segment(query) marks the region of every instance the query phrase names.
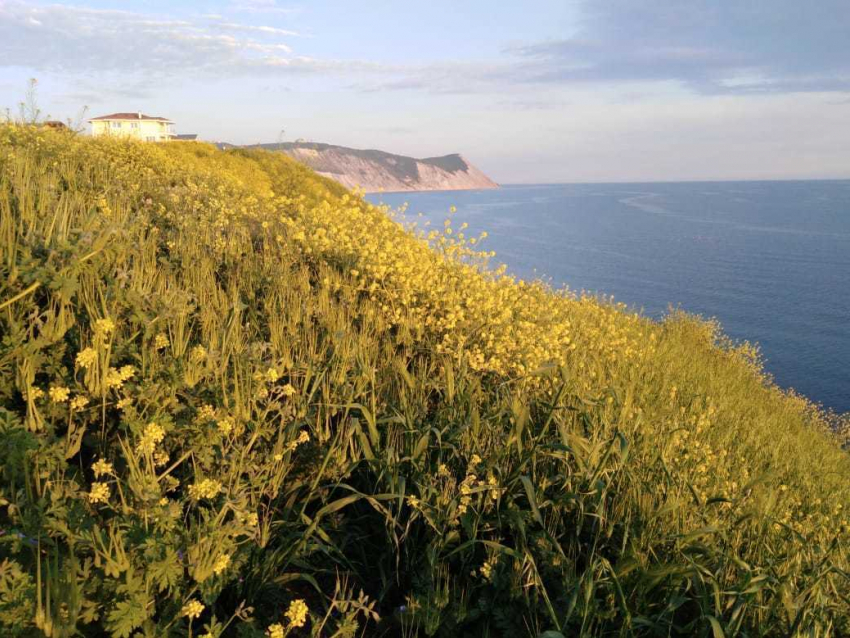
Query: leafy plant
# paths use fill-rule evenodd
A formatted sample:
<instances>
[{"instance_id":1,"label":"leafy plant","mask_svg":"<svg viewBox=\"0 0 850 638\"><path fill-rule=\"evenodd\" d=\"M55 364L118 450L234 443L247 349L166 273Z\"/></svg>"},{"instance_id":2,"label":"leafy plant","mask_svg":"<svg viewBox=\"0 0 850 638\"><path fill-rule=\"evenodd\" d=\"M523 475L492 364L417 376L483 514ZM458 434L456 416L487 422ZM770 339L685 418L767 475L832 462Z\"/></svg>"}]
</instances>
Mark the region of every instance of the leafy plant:
<instances>
[{"instance_id":1,"label":"leafy plant","mask_svg":"<svg viewBox=\"0 0 850 638\"><path fill-rule=\"evenodd\" d=\"M717 325L677 312L657 324L608 301L509 278L450 217L441 231L422 230L276 153L241 150L224 152L202 144L144 144L16 125L0 125L0 624L11 634L144 636L567 635L845 635L850 629L847 545L850 461L829 427L836 420L797 395L782 392L763 374L756 349L724 339Z\"/></svg>"}]
</instances>

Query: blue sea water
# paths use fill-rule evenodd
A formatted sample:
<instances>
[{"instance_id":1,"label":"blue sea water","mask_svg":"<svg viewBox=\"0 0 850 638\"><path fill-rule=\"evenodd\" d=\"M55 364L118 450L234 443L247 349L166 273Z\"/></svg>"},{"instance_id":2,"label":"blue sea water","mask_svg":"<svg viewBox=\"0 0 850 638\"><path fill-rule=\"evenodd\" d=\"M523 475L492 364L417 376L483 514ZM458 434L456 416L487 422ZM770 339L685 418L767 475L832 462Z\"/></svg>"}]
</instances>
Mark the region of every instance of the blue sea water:
<instances>
[{"instance_id":1,"label":"blue sea water","mask_svg":"<svg viewBox=\"0 0 850 638\"><path fill-rule=\"evenodd\" d=\"M554 285L607 294L652 317L662 317L671 305L721 322L726 335L759 343L767 368L780 386L793 388L838 413L850 411L850 180L835 181L731 182L537 185L509 186L499 190L372 194L368 200L397 207L407 202L409 220L421 212L423 219L440 228L451 206L457 206L454 227L468 221L470 236L487 230L484 248L497 252L496 263L503 263L518 277L550 279Z\"/></svg>"}]
</instances>

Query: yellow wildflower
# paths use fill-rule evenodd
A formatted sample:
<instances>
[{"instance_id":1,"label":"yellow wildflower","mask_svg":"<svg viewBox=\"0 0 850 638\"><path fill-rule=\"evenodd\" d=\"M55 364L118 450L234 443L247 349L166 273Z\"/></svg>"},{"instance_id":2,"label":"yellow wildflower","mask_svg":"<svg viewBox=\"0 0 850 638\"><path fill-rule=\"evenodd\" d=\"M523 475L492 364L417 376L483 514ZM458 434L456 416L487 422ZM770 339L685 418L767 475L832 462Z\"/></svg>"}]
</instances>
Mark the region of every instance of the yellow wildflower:
<instances>
[{"instance_id":1,"label":"yellow wildflower","mask_svg":"<svg viewBox=\"0 0 850 638\"><path fill-rule=\"evenodd\" d=\"M222 490L222 485L219 481L212 479L205 479L190 486L189 486L188 490L191 497L196 500L215 498Z\"/></svg>"},{"instance_id":2,"label":"yellow wildflower","mask_svg":"<svg viewBox=\"0 0 850 638\"><path fill-rule=\"evenodd\" d=\"M154 423L150 423L141 435L138 447L141 452L145 454L152 454L159 443L164 439L165 433L162 427Z\"/></svg>"},{"instance_id":3,"label":"yellow wildflower","mask_svg":"<svg viewBox=\"0 0 850 638\"><path fill-rule=\"evenodd\" d=\"M298 392L295 389L291 384L287 383L281 388L281 392L286 396L292 396Z\"/></svg>"},{"instance_id":4,"label":"yellow wildflower","mask_svg":"<svg viewBox=\"0 0 850 638\"><path fill-rule=\"evenodd\" d=\"M160 350L166 348L169 344L169 339L164 333L160 333L155 336L154 345L155 349Z\"/></svg>"},{"instance_id":5,"label":"yellow wildflower","mask_svg":"<svg viewBox=\"0 0 850 638\"><path fill-rule=\"evenodd\" d=\"M165 452L161 450L154 451L153 457L154 465L160 467L167 464L169 460L169 455Z\"/></svg>"},{"instance_id":6,"label":"yellow wildflower","mask_svg":"<svg viewBox=\"0 0 850 638\"><path fill-rule=\"evenodd\" d=\"M493 566L489 561L486 561L479 570L481 574L485 579L489 580L491 579Z\"/></svg>"},{"instance_id":7,"label":"yellow wildflower","mask_svg":"<svg viewBox=\"0 0 850 638\"><path fill-rule=\"evenodd\" d=\"M266 635L270 638L285 638L285 628L280 623L276 623L269 626L266 631Z\"/></svg>"},{"instance_id":8,"label":"yellow wildflower","mask_svg":"<svg viewBox=\"0 0 850 638\"><path fill-rule=\"evenodd\" d=\"M195 600L191 600L183 606L182 611L181 610L182 615L191 619L195 619L199 617L205 608L203 604L199 601Z\"/></svg>"},{"instance_id":9,"label":"yellow wildflower","mask_svg":"<svg viewBox=\"0 0 850 638\"><path fill-rule=\"evenodd\" d=\"M66 387L62 386L52 386L49 390L49 395L52 402L59 403L68 400L70 394L70 390Z\"/></svg>"},{"instance_id":10,"label":"yellow wildflower","mask_svg":"<svg viewBox=\"0 0 850 638\"><path fill-rule=\"evenodd\" d=\"M228 416L221 419L217 422L217 427L220 433L224 436L226 436L230 434L234 428L234 422L232 418Z\"/></svg>"},{"instance_id":11,"label":"yellow wildflower","mask_svg":"<svg viewBox=\"0 0 850 638\"><path fill-rule=\"evenodd\" d=\"M38 399L44 396L44 391L36 386L30 386L28 390L28 398L33 401Z\"/></svg>"},{"instance_id":12,"label":"yellow wildflower","mask_svg":"<svg viewBox=\"0 0 850 638\"><path fill-rule=\"evenodd\" d=\"M121 373L115 368L110 367L106 375L105 382L108 388L120 388L123 384L124 381L121 376Z\"/></svg>"},{"instance_id":13,"label":"yellow wildflower","mask_svg":"<svg viewBox=\"0 0 850 638\"><path fill-rule=\"evenodd\" d=\"M215 411L213 407L207 404L205 404L198 410L195 421L199 423L203 423L211 421L215 419Z\"/></svg>"},{"instance_id":14,"label":"yellow wildflower","mask_svg":"<svg viewBox=\"0 0 850 638\"><path fill-rule=\"evenodd\" d=\"M290 627L300 627L304 626L307 616L309 610L305 602L301 598L296 600L292 601L286 613L286 615L290 622Z\"/></svg>"},{"instance_id":15,"label":"yellow wildflower","mask_svg":"<svg viewBox=\"0 0 850 638\"><path fill-rule=\"evenodd\" d=\"M230 564L231 560L230 555L226 554L221 554L217 559L214 565L213 570L216 575L218 575L225 571Z\"/></svg>"},{"instance_id":16,"label":"yellow wildflower","mask_svg":"<svg viewBox=\"0 0 850 638\"><path fill-rule=\"evenodd\" d=\"M109 486L104 482L94 482L88 496L89 501L93 504L102 503L107 503L110 493Z\"/></svg>"},{"instance_id":17,"label":"yellow wildflower","mask_svg":"<svg viewBox=\"0 0 850 638\"><path fill-rule=\"evenodd\" d=\"M114 474L114 469L113 465L109 462L103 459L100 459L92 465L92 469L96 478L106 474Z\"/></svg>"},{"instance_id":18,"label":"yellow wildflower","mask_svg":"<svg viewBox=\"0 0 850 638\"><path fill-rule=\"evenodd\" d=\"M193 347L190 353L190 361L196 363L200 363L206 359L208 354L206 349L201 345L197 345Z\"/></svg>"},{"instance_id":19,"label":"yellow wildflower","mask_svg":"<svg viewBox=\"0 0 850 638\"><path fill-rule=\"evenodd\" d=\"M88 347L78 353L75 360L78 367L83 368L87 368L97 361L97 353L93 348Z\"/></svg>"},{"instance_id":20,"label":"yellow wildflower","mask_svg":"<svg viewBox=\"0 0 850 638\"><path fill-rule=\"evenodd\" d=\"M70 407L74 410L79 410L85 407L89 402L89 398L83 395L79 395L71 400Z\"/></svg>"},{"instance_id":21,"label":"yellow wildflower","mask_svg":"<svg viewBox=\"0 0 850 638\"><path fill-rule=\"evenodd\" d=\"M275 368L271 367L266 372L265 376L267 381L273 383L277 381L280 377L279 372Z\"/></svg>"},{"instance_id":22,"label":"yellow wildflower","mask_svg":"<svg viewBox=\"0 0 850 638\"><path fill-rule=\"evenodd\" d=\"M95 334L102 336L106 336L115 330L115 323L109 318L103 318L105 319L100 319L95 322L94 329Z\"/></svg>"}]
</instances>

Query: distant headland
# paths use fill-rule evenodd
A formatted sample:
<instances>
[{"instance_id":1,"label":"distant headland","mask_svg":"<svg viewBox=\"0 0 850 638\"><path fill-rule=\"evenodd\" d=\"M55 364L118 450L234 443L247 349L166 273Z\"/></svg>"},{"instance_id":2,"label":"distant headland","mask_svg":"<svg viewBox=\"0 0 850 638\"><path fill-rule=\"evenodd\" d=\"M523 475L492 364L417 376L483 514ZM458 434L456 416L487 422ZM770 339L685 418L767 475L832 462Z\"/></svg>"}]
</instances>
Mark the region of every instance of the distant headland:
<instances>
[{"instance_id":1,"label":"distant headland","mask_svg":"<svg viewBox=\"0 0 850 638\"><path fill-rule=\"evenodd\" d=\"M377 150L362 150L321 143L303 142L259 144L252 146L283 152L308 166L317 172L338 182L348 188L359 187L368 192L396 191L495 189L498 185L459 154L452 154L440 157L418 159Z\"/></svg>"}]
</instances>

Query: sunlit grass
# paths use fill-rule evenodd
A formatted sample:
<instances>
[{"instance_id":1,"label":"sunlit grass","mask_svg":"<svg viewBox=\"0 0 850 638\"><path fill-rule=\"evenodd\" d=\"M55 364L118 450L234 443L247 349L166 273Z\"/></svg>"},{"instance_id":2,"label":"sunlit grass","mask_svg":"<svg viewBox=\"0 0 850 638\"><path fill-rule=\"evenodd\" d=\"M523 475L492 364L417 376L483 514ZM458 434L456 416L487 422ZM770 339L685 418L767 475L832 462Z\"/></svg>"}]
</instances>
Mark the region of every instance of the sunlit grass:
<instances>
[{"instance_id":1,"label":"sunlit grass","mask_svg":"<svg viewBox=\"0 0 850 638\"><path fill-rule=\"evenodd\" d=\"M571 635L846 635L850 628L848 564L850 461L831 432L829 418L800 397L783 393L765 378L753 347L728 343L715 325L678 313L657 324L609 302L512 279L490 268L480 241L449 221L439 232L416 229L390 210L377 208L278 153L218 150L201 144L144 145L6 125L0 128L0 529L0 624L6 634L110 635L535 635L546 630Z\"/></svg>"}]
</instances>

